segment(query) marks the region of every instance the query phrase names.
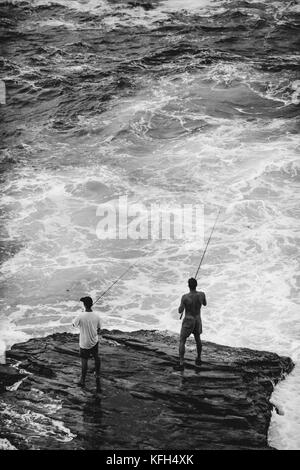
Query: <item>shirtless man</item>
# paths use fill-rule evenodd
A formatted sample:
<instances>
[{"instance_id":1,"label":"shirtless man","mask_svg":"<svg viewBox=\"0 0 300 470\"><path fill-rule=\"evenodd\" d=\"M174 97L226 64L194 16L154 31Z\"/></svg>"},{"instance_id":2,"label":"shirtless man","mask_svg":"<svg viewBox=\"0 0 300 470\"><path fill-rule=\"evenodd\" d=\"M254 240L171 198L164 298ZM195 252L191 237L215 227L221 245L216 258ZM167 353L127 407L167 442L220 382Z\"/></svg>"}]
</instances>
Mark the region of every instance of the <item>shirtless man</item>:
<instances>
[{"instance_id":1,"label":"shirtless man","mask_svg":"<svg viewBox=\"0 0 300 470\"><path fill-rule=\"evenodd\" d=\"M179 365L175 366L175 370L184 370L184 364L185 344L188 337L193 334L196 342L197 352L196 365L200 365L201 363L202 344L200 336L202 332L201 309L202 305L206 306L207 304L205 293L196 290L197 284L197 280L191 277L188 281L190 292L182 296L181 302L178 311L181 315L185 311L185 316L183 320L180 334L179 355Z\"/></svg>"}]
</instances>

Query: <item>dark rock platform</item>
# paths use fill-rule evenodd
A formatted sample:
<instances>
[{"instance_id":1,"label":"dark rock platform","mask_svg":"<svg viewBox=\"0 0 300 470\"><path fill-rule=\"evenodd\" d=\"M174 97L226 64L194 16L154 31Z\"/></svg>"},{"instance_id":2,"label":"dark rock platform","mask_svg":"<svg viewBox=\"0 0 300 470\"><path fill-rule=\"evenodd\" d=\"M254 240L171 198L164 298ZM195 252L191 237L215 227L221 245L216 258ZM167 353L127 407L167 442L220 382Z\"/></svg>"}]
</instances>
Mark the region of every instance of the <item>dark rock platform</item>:
<instances>
[{"instance_id":1,"label":"dark rock platform","mask_svg":"<svg viewBox=\"0 0 300 470\"><path fill-rule=\"evenodd\" d=\"M269 400L275 384L293 369L292 360L273 353L240 348L235 348L204 342L203 349L203 365L198 369L194 364L193 342L188 342L185 372L174 372L173 367L177 360L178 338L154 331L139 331L130 333L103 330L100 348L102 367L102 394L95 395L95 380L91 359L86 389L82 390L76 384L80 375L80 361L78 355L78 335L59 333L15 345L7 354L7 365L0 366L0 438L6 439L18 449L160 449L268 449L267 434L271 416L272 405Z\"/></svg>"}]
</instances>

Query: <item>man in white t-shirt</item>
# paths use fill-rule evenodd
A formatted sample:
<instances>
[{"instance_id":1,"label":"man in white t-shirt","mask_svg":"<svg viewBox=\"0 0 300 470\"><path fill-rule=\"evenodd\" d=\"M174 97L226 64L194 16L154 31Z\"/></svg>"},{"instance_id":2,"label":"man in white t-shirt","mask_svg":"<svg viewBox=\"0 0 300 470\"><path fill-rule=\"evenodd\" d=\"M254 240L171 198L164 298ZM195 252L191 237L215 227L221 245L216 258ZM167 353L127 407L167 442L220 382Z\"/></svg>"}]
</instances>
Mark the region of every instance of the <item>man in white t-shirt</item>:
<instances>
[{"instance_id":1,"label":"man in white t-shirt","mask_svg":"<svg viewBox=\"0 0 300 470\"><path fill-rule=\"evenodd\" d=\"M101 392L100 379L100 358L98 354L98 346L99 342L98 335L100 332L101 325L99 316L94 312L92 310L93 301L92 301L91 297L83 297L79 300L84 303L85 312L83 312L74 320L73 325L75 327L79 327L80 331L79 341L82 370L81 377L78 385L84 388L88 366L88 358L93 357L95 362L96 384L96 388L97 392Z\"/></svg>"}]
</instances>

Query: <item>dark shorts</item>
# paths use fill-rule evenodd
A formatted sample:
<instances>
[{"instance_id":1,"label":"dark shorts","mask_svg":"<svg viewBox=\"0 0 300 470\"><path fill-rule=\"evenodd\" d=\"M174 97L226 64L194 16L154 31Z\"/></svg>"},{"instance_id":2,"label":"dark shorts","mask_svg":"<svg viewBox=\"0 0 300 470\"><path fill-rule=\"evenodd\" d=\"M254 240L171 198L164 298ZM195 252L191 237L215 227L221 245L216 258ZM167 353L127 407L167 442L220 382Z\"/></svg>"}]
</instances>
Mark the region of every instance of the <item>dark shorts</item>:
<instances>
[{"instance_id":1,"label":"dark shorts","mask_svg":"<svg viewBox=\"0 0 300 470\"><path fill-rule=\"evenodd\" d=\"M98 355L98 347L99 343L97 341L96 345L89 349L80 348L80 357L82 358L89 359L90 357L94 357Z\"/></svg>"},{"instance_id":2,"label":"dark shorts","mask_svg":"<svg viewBox=\"0 0 300 470\"><path fill-rule=\"evenodd\" d=\"M180 335L180 339L187 339L191 334L198 335L202 334L202 322L200 316L192 317L194 316L185 316L184 321L183 319Z\"/></svg>"}]
</instances>

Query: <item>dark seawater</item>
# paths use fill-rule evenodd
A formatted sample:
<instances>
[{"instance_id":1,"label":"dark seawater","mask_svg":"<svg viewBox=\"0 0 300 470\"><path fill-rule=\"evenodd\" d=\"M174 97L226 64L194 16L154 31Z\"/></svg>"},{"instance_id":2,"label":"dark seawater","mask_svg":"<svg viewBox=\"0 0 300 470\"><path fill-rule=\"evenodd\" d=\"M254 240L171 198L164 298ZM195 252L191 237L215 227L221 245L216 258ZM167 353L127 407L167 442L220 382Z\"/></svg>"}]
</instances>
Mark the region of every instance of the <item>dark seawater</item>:
<instances>
[{"instance_id":1,"label":"dark seawater","mask_svg":"<svg viewBox=\"0 0 300 470\"><path fill-rule=\"evenodd\" d=\"M218 208L223 207L222 218L209 249L200 280L210 305L203 313L204 339L230 344L269 350L290 356L298 363L300 342L299 297L299 104L300 100L299 51L300 5L298 1L184 1L18 0L0 2L1 48L1 78L6 82L7 104L1 106L1 248L2 269L0 326L2 342L8 345L31 336L67 330L78 307L78 298L86 293L96 296L136 259L140 261L100 304L104 327L125 329L156 328L177 332L180 328L176 305L188 278L195 270L202 250L197 241L187 243L183 240L99 240L96 235L98 205L128 194L133 202L162 203L167 207L182 203L204 204L206 237L209 232ZM284 415L274 414L270 430L270 443L280 449L300 447L300 372L297 364L295 370L273 393L273 400Z\"/></svg>"}]
</instances>

